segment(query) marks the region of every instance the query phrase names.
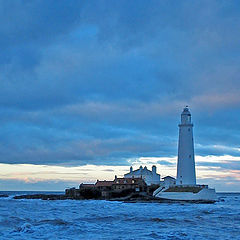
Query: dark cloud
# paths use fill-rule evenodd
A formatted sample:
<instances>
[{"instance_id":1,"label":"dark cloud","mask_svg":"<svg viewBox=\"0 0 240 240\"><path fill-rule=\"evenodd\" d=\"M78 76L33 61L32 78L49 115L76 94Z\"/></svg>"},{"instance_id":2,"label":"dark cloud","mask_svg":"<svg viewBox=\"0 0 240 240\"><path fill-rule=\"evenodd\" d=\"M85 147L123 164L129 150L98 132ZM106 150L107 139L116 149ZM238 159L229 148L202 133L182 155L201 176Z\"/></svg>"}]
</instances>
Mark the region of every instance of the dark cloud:
<instances>
[{"instance_id":1,"label":"dark cloud","mask_svg":"<svg viewBox=\"0 0 240 240\"><path fill-rule=\"evenodd\" d=\"M51 0L47 1L40 1L38 0L29 2L24 0L8 1L0 0L0 20L2 24L0 26L0 44L6 46L14 46L19 47L19 45L27 48L29 43L36 42L42 45L54 39L71 31L79 22L81 9L81 5L80 1L69 1L65 0L56 2Z\"/></svg>"},{"instance_id":2,"label":"dark cloud","mask_svg":"<svg viewBox=\"0 0 240 240\"><path fill-rule=\"evenodd\" d=\"M169 161L166 161L163 160L156 162L161 165L168 165L166 166L170 165L174 165L176 164Z\"/></svg>"},{"instance_id":3,"label":"dark cloud","mask_svg":"<svg viewBox=\"0 0 240 240\"><path fill-rule=\"evenodd\" d=\"M239 111L240 97L239 64L240 16L238 3L234 1L203 1L199 3L191 1L107 1L54 1L0 1L0 45L1 49L0 62L0 119L1 127L0 162L46 164L127 164L126 159L143 156L174 156L177 152L177 125L182 107L186 104L190 104L195 125L196 153L200 155L223 155L228 154L239 156Z\"/></svg>"}]
</instances>

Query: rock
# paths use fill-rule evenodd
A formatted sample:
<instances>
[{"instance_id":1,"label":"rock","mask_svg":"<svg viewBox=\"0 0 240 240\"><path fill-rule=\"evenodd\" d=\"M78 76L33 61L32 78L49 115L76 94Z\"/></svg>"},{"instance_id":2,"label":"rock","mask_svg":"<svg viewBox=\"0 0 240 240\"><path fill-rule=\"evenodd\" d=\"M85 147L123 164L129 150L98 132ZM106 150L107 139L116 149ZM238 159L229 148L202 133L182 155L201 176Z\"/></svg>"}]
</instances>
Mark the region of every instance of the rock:
<instances>
[{"instance_id":1,"label":"rock","mask_svg":"<svg viewBox=\"0 0 240 240\"><path fill-rule=\"evenodd\" d=\"M29 195L24 195L14 196L14 199L33 199L50 200L60 200L73 199L71 198L70 198L65 195L61 194L62 195L58 194L33 194Z\"/></svg>"},{"instance_id":2,"label":"rock","mask_svg":"<svg viewBox=\"0 0 240 240\"><path fill-rule=\"evenodd\" d=\"M9 197L9 195L4 194L0 194L0 198Z\"/></svg>"},{"instance_id":3,"label":"rock","mask_svg":"<svg viewBox=\"0 0 240 240\"><path fill-rule=\"evenodd\" d=\"M108 199L111 201L116 201L133 202L150 202L156 200L153 196L149 195L148 195L145 193L131 193L131 194L125 197L115 198Z\"/></svg>"}]
</instances>

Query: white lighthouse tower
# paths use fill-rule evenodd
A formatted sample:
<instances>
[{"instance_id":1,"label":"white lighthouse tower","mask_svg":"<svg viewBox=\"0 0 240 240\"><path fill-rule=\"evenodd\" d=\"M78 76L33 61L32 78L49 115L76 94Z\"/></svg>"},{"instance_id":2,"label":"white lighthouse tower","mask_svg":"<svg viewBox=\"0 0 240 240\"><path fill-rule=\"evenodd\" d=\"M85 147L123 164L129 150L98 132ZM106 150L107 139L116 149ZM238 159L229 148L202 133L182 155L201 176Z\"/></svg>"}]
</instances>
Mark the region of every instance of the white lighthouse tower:
<instances>
[{"instance_id":1,"label":"white lighthouse tower","mask_svg":"<svg viewBox=\"0 0 240 240\"><path fill-rule=\"evenodd\" d=\"M187 105L183 110L181 117L181 122L179 125L179 138L178 151L177 174L176 185L168 186L170 187L161 186L153 192L153 196L160 199L175 201L192 201L212 203L217 201L217 196L215 190L216 189L208 188L208 185L196 185L195 163L194 156L193 128L193 125L191 121L191 114Z\"/></svg>"},{"instance_id":2,"label":"white lighthouse tower","mask_svg":"<svg viewBox=\"0 0 240 240\"><path fill-rule=\"evenodd\" d=\"M178 152L177 173L177 177L176 184L179 185L196 185L195 163L194 154L193 130L193 125L191 121L191 114L187 105L183 110L182 114L181 115L181 122L179 125L179 135Z\"/></svg>"}]
</instances>

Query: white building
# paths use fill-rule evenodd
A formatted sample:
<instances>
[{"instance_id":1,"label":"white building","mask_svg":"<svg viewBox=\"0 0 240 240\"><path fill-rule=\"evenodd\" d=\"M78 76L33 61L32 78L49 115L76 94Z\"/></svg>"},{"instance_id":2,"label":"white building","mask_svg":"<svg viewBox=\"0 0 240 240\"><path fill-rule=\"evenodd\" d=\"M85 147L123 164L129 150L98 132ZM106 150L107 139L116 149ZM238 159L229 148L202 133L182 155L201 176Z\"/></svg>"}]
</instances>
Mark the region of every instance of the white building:
<instances>
[{"instance_id":1,"label":"white building","mask_svg":"<svg viewBox=\"0 0 240 240\"><path fill-rule=\"evenodd\" d=\"M183 109L183 111L181 115L181 122L179 125L179 135L178 152L177 173L177 177L176 184L179 185L196 185L195 163L194 154L193 132L193 125L191 121L191 114L187 106Z\"/></svg>"},{"instance_id":2,"label":"white building","mask_svg":"<svg viewBox=\"0 0 240 240\"><path fill-rule=\"evenodd\" d=\"M170 176L167 176L163 178L164 180L162 186L166 188L176 185L176 179Z\"/></svg>"},{"instance_id":3,"label":"white building","mask_svg":"<svg viewBox=\"0 0 240 240\"><path fill-rule=\"evenodd\" d=\"M160 174L157 174L156 170L156 166L152 166L152 171L148 169L147 168L145 165L144 169L141 165L140 168L136 170L133 171L133 169L134 168L130 167L130 172L124 175L125 178L132 178L132 177L136 178L140 178L142 177L145 181L147 185L156 184L160 184Z\"/></svg>"}]
</instances>

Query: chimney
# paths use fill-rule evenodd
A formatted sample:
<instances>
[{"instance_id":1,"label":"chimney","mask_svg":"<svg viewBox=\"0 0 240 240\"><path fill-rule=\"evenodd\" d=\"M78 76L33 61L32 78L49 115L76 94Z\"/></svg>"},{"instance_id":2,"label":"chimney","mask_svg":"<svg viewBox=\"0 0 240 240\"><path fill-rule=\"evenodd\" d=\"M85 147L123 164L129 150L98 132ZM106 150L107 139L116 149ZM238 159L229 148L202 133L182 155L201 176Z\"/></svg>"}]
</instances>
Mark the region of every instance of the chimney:
<instances>
[{"instance_id":1,"label":"chimney","mask_svg":"<svg viewBox=\"0 0 240 240\"><path fill-rule=\"evenodd\" d=\"M131 165L130 169L130 173L132 173L133 169Z\"/></svg>"},{"instance_id":2,"label":"chimney","mask_svg":"<svg viewBox=\"0 0 240 240\"><path fill-rule=\"evenodd\" d=\"M154 164L152 167L152 172L155 173L156 173L156 166Z\"/></svg>"}]
</instances>

